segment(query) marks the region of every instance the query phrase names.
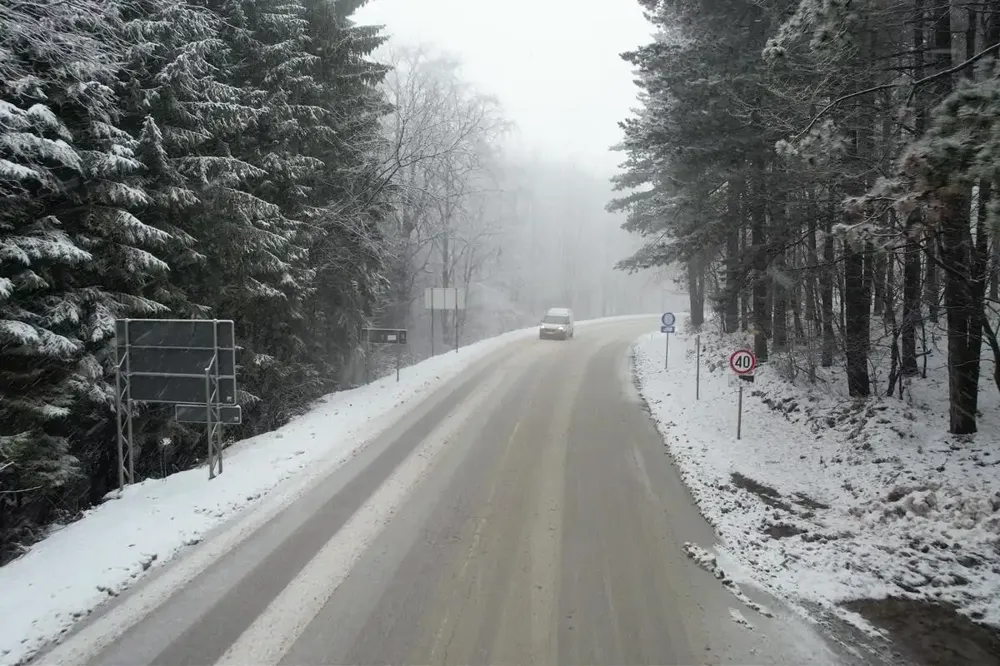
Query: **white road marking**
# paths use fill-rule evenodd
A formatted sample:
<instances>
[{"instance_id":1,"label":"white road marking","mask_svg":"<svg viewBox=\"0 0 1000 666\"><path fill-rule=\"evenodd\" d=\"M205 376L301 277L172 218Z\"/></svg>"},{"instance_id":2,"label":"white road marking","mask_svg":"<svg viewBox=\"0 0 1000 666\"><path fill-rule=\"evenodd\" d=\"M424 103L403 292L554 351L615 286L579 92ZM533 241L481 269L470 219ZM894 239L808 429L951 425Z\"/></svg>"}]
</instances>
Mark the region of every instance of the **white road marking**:
<instances>
[{"instance_id":1,"label":"white road marking","mask_svg":"<svg viewBox=\"0 0 1000 666\"><path fill-rule=\"evenodd\" d=\"M40 665L79 666L87 663L113 644L168 600L176 591L185 587L204 571L260 529L302 495L304 488L312 483L317 476L330 473L326 465L299 479L267 500L266 504L247 514L245 518L215 538L208 539L173 566L76 634L46 653L36 663ZM333 459L331 467L340 467L340 459Z\"/></svg>"},{"instance_id":2,"label":"white road marking","mask_svg":"<svg viewBox=\"0 0 1000 666\"><path fill-rule=\"evenodd\" d=\"M382 531L413 489L428 473L439 455L463 424L489 402L496 389L505 378L506 372L497 371L468 398L390 475L368 500L330 540L226 652L217 663L235 666L277 664L303 633L309 623L322 609L368 547Z\"/></svg>"}]
</instances>

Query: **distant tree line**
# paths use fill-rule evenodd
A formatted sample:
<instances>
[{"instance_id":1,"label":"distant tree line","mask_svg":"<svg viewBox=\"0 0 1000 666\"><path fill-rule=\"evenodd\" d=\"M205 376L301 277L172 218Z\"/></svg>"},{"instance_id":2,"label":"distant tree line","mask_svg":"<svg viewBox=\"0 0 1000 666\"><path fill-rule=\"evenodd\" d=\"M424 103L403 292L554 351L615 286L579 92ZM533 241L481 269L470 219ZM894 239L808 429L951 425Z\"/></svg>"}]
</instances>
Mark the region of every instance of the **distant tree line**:
<instances>
[{"instance_id":1,"label":"distant tree line","mask_svg":"<svg viewBox=\"0 0 1000 666\"><path fill-rule=\"evenodd\" d=\"M635 67L642 107L623 123L625 161L614 186L622 193L608 208L628 212L625 228L643 237L646 244L620 266L629 271L679 262L686 267L693 323L700 327L709 309L725 332L750 331L756 356L765 363L775 352L804 365L809 374L843 361L850 396L903 395L905 388L925 375L937 324L946 330L951 433L976 432L982 358L994 368L986 380L1000 389L1000 344L997 339L1000 267L997 182L1000 171L1000 84L996 65L1000 42L1000 2L910 0L906 2L797 0L639 0L656 32L654 41L622 56Z\"/></svg>"},{"instance_id":2,"label":"distant tree line","mask_svg":"<svg viewBox=\"0 0 1000 666\"><path fill-rule=\"evenodd\" d=\"M462 78L459 60L430 48L393 45L383 53L391 68L383 85L392 108L383 121L392 163L396 170L383 229L389 252L385 267L387 290L372 319L381 325L409 328L407 358L416 361L430 354L432 320L424 306L424 288L431 286L455 286L467 289L466 310L437 313L433 320L437 352L454 346L457 335L462 344L519 327L536 325L547 307L560 304L572 307L579 318L648 311L642 301L660 292L648 286L648 276L631 276L614 270L615 259L635 247L637 240L620 230L603 207L611 192L607 181L566 162L519 159L502 150L514 125L507 120L498 101ZM392 369L397 349L371 349L372 358Z\"/></svg>"}]
</instances>

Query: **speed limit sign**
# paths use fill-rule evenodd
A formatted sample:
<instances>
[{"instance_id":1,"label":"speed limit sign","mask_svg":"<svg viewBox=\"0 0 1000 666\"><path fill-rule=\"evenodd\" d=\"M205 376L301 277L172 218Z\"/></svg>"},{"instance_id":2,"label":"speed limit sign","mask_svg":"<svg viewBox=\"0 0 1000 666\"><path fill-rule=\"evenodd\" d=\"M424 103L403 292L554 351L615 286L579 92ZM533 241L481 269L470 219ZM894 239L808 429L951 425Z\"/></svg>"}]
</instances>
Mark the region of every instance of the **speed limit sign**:
<instances>
[{"instance_id":1,"label":"speed limit sign","mask_svg":"<svg viewBox=\"0 0 1000 666\"><path fill-rule=\"evenodd\" d=\"M739 384L737 413L737 440L741 439L742 423L743 382L754 382L754 371L756 367L757 360L755 355L752 351L745 349L741 349L733 352L730 356L729 360L730 368L741 381L737 382Z\"/></svg>"},{"instance_id":2,"label":"speed limit sign","mask_svg":"<svg viewBox=\"0 0 1000 666\"><path fill-rule=\"evenodd\" d=\"M756 358L753 352L749 350L741 349L732 353L729 360L731 370L737 375L741 376L753 374L756 367Z\"/></svg>"}]
</instances>

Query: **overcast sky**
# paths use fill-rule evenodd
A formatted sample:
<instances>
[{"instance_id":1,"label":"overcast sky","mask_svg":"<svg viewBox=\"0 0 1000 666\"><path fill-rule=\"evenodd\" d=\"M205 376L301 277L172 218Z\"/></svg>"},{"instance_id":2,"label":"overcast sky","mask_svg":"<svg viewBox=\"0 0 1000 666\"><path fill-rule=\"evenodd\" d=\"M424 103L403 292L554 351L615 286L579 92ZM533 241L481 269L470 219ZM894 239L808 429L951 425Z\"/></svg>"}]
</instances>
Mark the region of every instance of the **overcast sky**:
<instances>
[{"instance_id":1,"label":"overcast sky","mask_svg":"<svg viewBox=\"0 0 1000 666\"><path fill-rule=\"evenodd\" d=\"M595 174L606 178L614 173L623 156L608 149L622 137L617 124L637 102L629 65L621 60L618 54L648 41L649 30L636 0L505 0L497 3L484 0L372 0L354 16L360 23L383 24L395 42L411 45L426 44L460 57L465 77L484 91L498 96L508 116L519 127L519 148L548 161L570 161Z\"/></svg>"}]
</instances>

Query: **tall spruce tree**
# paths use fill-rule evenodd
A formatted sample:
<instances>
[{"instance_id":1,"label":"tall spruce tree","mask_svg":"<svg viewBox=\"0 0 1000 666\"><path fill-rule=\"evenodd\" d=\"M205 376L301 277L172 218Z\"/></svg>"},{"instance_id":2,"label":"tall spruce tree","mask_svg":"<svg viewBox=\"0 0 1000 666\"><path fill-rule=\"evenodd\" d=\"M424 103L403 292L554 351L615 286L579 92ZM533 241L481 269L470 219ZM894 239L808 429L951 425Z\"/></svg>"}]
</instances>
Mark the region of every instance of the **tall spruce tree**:
<instances>
[{"instance_id":1,"label":"tall spruce tree","mask_svg":"<svg viewBox=\"0 0 1000 666\"><path fill-rule=\"evenodd\" d=\"M59 503L44 500L71 491L70 482L84 481L70 448L89 436L88 423L108 419L113 398L105 373L115 317L160 313L165 306L141 294L143 284L163 273L167 266L156 254L170 236L144 223L133 213L148 201L139 184L140 164L135 156L136 140L119 126L120 114L114 87L122 54L121 23L117 4L72 0L59 3L22 3L5 7L0 14L0 191L4 198L0 221L0 479L6 492L0 498L0 532L10 539L3 518L13 501L20 521L45 522Z\"/></svg>"}]
</instances>

